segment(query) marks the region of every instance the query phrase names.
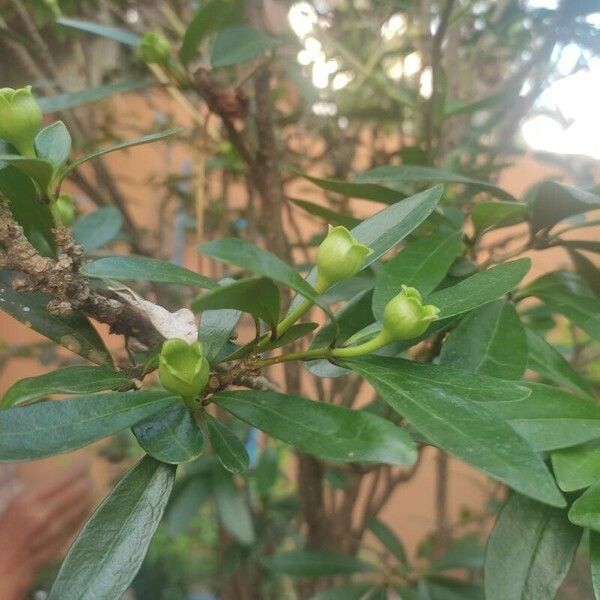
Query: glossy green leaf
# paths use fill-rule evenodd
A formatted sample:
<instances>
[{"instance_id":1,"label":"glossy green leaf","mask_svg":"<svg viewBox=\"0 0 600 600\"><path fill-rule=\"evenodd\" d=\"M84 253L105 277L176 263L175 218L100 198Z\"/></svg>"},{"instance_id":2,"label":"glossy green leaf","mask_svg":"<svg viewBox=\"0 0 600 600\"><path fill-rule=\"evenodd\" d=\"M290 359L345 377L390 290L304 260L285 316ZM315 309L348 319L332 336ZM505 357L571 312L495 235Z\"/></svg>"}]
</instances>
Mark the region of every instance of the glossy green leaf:
<instances>
[{"instance_id":1,"label":"glossy green leaf","mask_svg":"<svg viewBox=\"0 0 600 600\"><path fill-rule=\"evenodd\" d=\"M53 166L49 161L35 158L24 157L20 155L0 154L0 169L7 165L11 165L32 179L39 187L41 192L45 194L49 192L50 183L54 174L54 170Z\"/></svg>"},{"instance_id":2,"label":"glossy green leaf","mask_svg":"<svg viewBox=\"0 0 600 600\"><path fill-rule=\"evenodd\" d=\"M63 17L56 18L56 23L68 27L83 31L119 42L131 46L136 47L139 45L140 37L126 30L115 27L97 23L90 22L78 19Z\"/></svg>"},{"instance_id":3,"label":"glossy green leaf","mask_svg":"<svg viewBox=\"0 0 600 600\"><path fill-rule=\"evenodd\" d=\"M106 390L114 389L131 384L130 378L124 374L105 367L79 366L72 366L63 368L38 376L21 379L9 388L0 402L0 408L8 408L18 404L35 400L55 394L86 394Z\"/></svg>"},{"instance_id":4,"label":"glossy green leaf","mask_svg":"<svg viewBox=\"0 0 600 600\"><path fill-rule=\"evenodd\" d=\"M528 369L532 370L542 375L551 381L560 385L565 385L589 396L593 397L594 393L592 388L588 382L584 380L582 376L577 373L558 350L550 344L541 336L530 328L526 328L526 332L528 348Z\"/></svg>"},{"instance_id":5,"label":"glossy green leaf","mask_svg":"<svg viewBox=\"0 0 600 600\"><path fill-rule=\"evenodd\" d=\"M583 443L600 436L600 406L588 399L575 396L557 387L536 383L524 383L523 385L531 391L530 395L526 398L510 401L500 401L490 398L481 398L487 408L500 418L506 420L538 451L554 450Z\"/></svg>"},{"instance_id":6,"label":"glossy green leaf","mask_svg":"<svg viewBox=\"0 0 600 600\"><path fill-rule=\"evenodd\" d=\"M600 599L600 535L592 531L591 530L589 543L590 545L590 557L592 582L596 600Z\"/></svg>"},{"instance_id":7,"label":"glossy green leaf","mask_svg":"<svg viewBox=\"0 0 600 600\"><path fill-rule=\"evenodd\" d=\"M39 200L36 188L32 180L26 175L13 166L0 167L0 192L8 201L11 212L14 218L23 229L25 235L36 250L44 256L54 257L56 253L56 243L52 231L54 220L48 206Z\"/></svg>"},{"instance_id":8,"label":"glossy green leaf","mask_svg":"<svg viewBox=\"0 0 600 600\"><path fill-rule=\"evenodd\" d=\"M10 408L2 411L0 421L0 460L11 461L35 459L71 451L131 426L167 406L173 401L173 397L163 391L136 391L124 393L113 393L84 396L66 400L43 402L26 406Z\"/></svg>"},{"instance_id":9,"label":"glossy green leaf","mask_svg":"<svg viewBox=\"0 0 600 600\"><path fill-rule=\"evenodd\" d=\"M38 98L37 100L40 107L44 113L57 112L87 104L97 102L116 94L125 93L141 90L157 84L148 78L142 80L126 81L108 84L79 91Z\"/></svg>"},{"instance_id":10,"label":"glossy green leaf","mask_svg":"<svg viewBox=\"0 0 600 600\"><path fill-rule=\"evenodd\" d=\"M377 517L373 517L368 522L367 527L377 538L381 542L385 549L391 553L402 565L407 565L408 561L405 549L401 541L391 529Z\"/></svg>"},{"instance_id":11,"label":"glossy green leaf","mask_svg":"<svg viewBox=\"0 0 600 600\"><path fill-rule=\"evenodd\" d=\"M205 310L226 309L233 309L248 313L266 323L270 328L274 328L279 320L280 306L280 295L277 286L268 277L255 277L237 281L228 285L219 287L200 296L193 300L191 306L194 311L201 312Z\"/></svg>"},{"instance_id":12,"label":"glossy green leaf","mask_svg":"<svg viewBox=\"0 0 600 600\"><path fill-rule=\"evenodd\" d=\"M432 304L442 309L439 318L443 319L461 314L483 305L504 295L515 288L529 270L532 263L527 257L498 265L487 270L477 273L453 286L433 293L426 298L427 304Z\"/></svg>"},{"instance_id":13,"label":"glossy green leaf","mask_svg":"<svg viewBox=\"0 0 600 600\"><path fill-rule=\"evenodd\" d=\"M212 289L218 286L216 281L175 264L156 259L134 256L114 256L104 258L88 263L81 268L81 272L89 277L122 280L138 280L187 285L195 287Z\"/></svg>"},{"instance_id":14,"label":"glossy green leaf","mask_svg":"<svg viewBox=\"0 0 600 600\"><path fill-rule=\"evenodd\" d=\"M276 256L242 239L236 238L226 238L202 244L198 249L201 253L221 261L235 265L264 276L283 284L296 291L306 298L316 303L329 314L331 314L328 305L321 300L312 286L307 283L292 267Z\"/></svg>"},{"instance_id":15,"label":"glossy green leaf","mask_svg":"<svg viewBox=\"0 0 600 600\"><path fill-rule=\"evenodd\" d=\"M461 320L458 326L452 331L443 344L440 356L440 363L455 368L507 379L520 379L526 369L528 351L526 335L522 324L512 302L499 300L492 302L473 311Z\"/></svg>"},{"instance_id":16,"label":"glossy green leaf","mask_svg":"<svg viewBox=\"0 0 600 600\"><path fill-rule=\"evenodd\" d=\"M235 6L234 0L206 0L195 13L185 32L180 51L180 57L183 62L187 63L194 58L201 43L208 35L220 29L230 16Z\"/></svg>"},{"instance_id":17,"label":"glossy green leaf","mask_svg":"<svg viewBox=\"0 0 600 600\"><path fill-rule=\"evenodd\" d=\"M325 459L346 462L382 462L391 464L410 465L416 460L416 451L410 436L404 431L390 422L368 412L354 410L275 392L250 390L246 391L222 391L212 397L214 402L240 419L278 439L302 451Z\"/></svg>"},{"instance_id":18,"label":"glossy green leaf","mask_svg":"<svg viewBox=\"0 0 600 600\"><path fill-rule=\"evenodd\" d=\"M204 450L204 438L192 415L180 401L167 407L138 423L131 429L141 447L151 456L165 463L176 464L187 462L198 457Z\"/></svg>"},{"instance_id":19,"label":"glossy green leaf","mask_svg":"<svg viewBox=\"0 0 600 600\"><path fill-rule=\"evenodd\" d=\"M419 183L432 184L439 183L462 184L475 191L485 191L496 197L509 201L515 201L514 197L506 191L499 187L484 181L474 179L432 167L417 165L385 165L371 169L358 175L356 179L356 183L366 183L375 184L402 191L406 190L407 184Z\"/></svg>"},{"instance_id":20,"label":"glossy green leaf","mask_svg":"<svg viewBox=\"0 0 600 600\"><path fill-rule=\"evenodd\" d=\"M98 209L77 219L73 226L73 236L75 241L83 246L88 252L99 248L113 241L118 235L121 229L123 222L123 218L120 210L114 206L107 206ZM85 265L85 269L89 265Z\"/></svg>"},{"instance_id":21,"label":"glossy green leaf","mask_svg":"<svg viewBox=\"0 0 600 600\"><path fill-rule=\"evenodd\" d=\"M219 518L225 529L239 542L244 545L250 546L255 543L256 538L252 516L244 496L235 484L232 474L221 468L215 468L213 472L212 487L215 498Z\"/></svg>"},{"instance_id":22,"label":"glossy green leaf","mask_svg":"<svg viewBox=\"0 0 600 600\"><path fill-rule=\"evenodd\" d=\"M600 443L597 439L582 445L553 452L551 456L552 464L555 475L560 488L565 492L569 492L583 489L591 485L600 479Z\"/></svg>"},{"instance_id":23,"label":"glossy green leaf","mask_svg":"<svg viewBox=\"0 0 600 600\"><path fill-rule=\"evenodd\" d=\"M282 552L265 557L261 561L266 568L275 573L299 577L313 577L340 576L373 571L376 567L355 557L331 552L311 550L300 550L296 551Z\"/></svg>"},{"instance_id":24,"label":"glossy green leaf","mask_svg":"<svg viewBox=\"0 0 600 600\"><path fill-rule=\"evenodd\" d=\"M320 218L324 220L329 224L334 226L339 225L345 226L346 228L351 229L360 223L361 220L348 214L337 212L325 206L303 200L291 198L288 198L288 201L312 215Z\"/></svg>"},{"instance_id":25,"label":"glossy green leaf","mask_svg":"<svg viewBox=\"0 0 600 600\"><path fill-rule=\"evenodd\" d=\"M56 169L62 166L68 160L71 149L71 137L65 125L62 121L56 121L39 132L35 139L35 149L38 158L49 162Z\"/></svg>"},{"instance_id":26,"label":"glossy green leaf","mask_svg":"<svg viewBox=\"0 0 600 600\"><path fill-rule=\"evenodd\" d=\"M227 309L220 310L207 310L202 313L199 331L199 339L202 344L204 354L209 362L214 365L223 348L230 338L241 316L241 312L237 310Z\"/></svg>"},{"instance_id":27,"label":"glossy green leaf","mask_svg":"<svg viewBox=\"0 0 600 600\"><path fill-rule=\"evenodd\" d=\"M204 417L210 442L214 452L222 466L228 471L235 473L241 473L247 471L249 464L249 457L245 447L241 440L225 425L206 413Z\"/></svg>"},{"instance_id":28,"label":"glossy green leaf","mask_svg":"<svg viewBox=\"0 0 600 600\"><path fill-rule=\"evenodd\" d=\"M528 206L520 202L502 202L484 202L475 204L472 209L471 216L476 233L480 234L490 229L498 228L512 225L522 222L528 218Z\"/></svg>"},{"instance_id":29,"label":"glossy green leaf","mask_svg":"<svg viewBox=\"0 0 600 600\"><path fill-rule=\"evenodd\" d=\"M180 129L171 129L122 142L109 147L99 149L81 157L70 163L62 172L61 178L63 178L82 164L105 154L127 148L146 144L161 140L174 135L180 131Z\"/></svg>"},{"instance_id":30,"label":"glossy green leaf","mask_svg":"<svg viewBox=\"0 0 600 600\"><path fill-rule=\"evenodd\" d=\"M509 500L501 512L488 542L485 560L485 582L486 600L553 600L560 584L569 570L581 537L581 530L568 522L566 511L540 504L528 498L515 494Z\"/></svg>"},{"instance_id":31,"label":"glossy green leaf","mask_svg":"<svg viewBox=\"0 0 600 600\"><path fill-rule=\"evenodd\" d=\"M565 218L588 211L600 208L600 196L577 188L554 181L547 181L538 185L532 195L531 206L532 215L531 219L532 227L534 232L554 225Z\"/></svg>"},{"instance_id":32,"label":"glossy green leaf","mask_svg":"<svg viewBox=\"0 0 600 600\"><path fill-rule=\"evenodd\" d=\"M598 481L586 490L572 505L569 511L569 518L571 522L582 527L598 532L600 532L600 481Z\"/></svg>"},{"instance_id":33,"label":"glossy green leaf","mask_svg":"<svg viewBox=\"0 0 600 600\"><path fill-rule=\"evenodd\" d=\"M443 279L461 249L462 233L440 234L425 237L411 243L388 262L383 267L378 273L373 298L373 312L376 318L381 319L386 304L399 293L401 285L405 285L417 288L423 297L428 296Z\"/></svg>"},{"instance_id":34,"label":"glossy green leaf","mask_svg":"<svg viewBox=\"0 0 600 600\"><path fill-rule=\"evenodd\" d=\"M343 361L343 363L364 377L381 395L384 400L432 443L526 495L554 506L564 506L565 502L541 458L530 447L509 425L480 402L485 400L508 404L527 397L528 392L523 386L498 379L449 368L417 363L399 359L373 356Z\"/></svg>"},{"instance_id":35,"label":"glossy green leaf","mask_svg":"<svg viewBox=\"0 0 600 600\"><path fill-rule=\"evenodd\" d=\"M0 271L0 310L4 311L34 330L79 355L97 364L112 366L112 359L98 333L83 314L76 312L67 317L60 317L50 314L45 308L52 297L39 293L18 293L13 291L11 283L12 273L5 271Z\"/></svg>"},{"instance_id":36,"label":"glossy green leaf","mask_svg":"<svg viewBox=\"0 0 600 600\"><path fill-rule=\"evenodd\" d=\"M371 248L372 252L363 265L363 269L382 257L388 251L400 242L429 217L440 200L443 190L443 186L436 186L392 205L378 212L355 227L351 232L357 241ZM313 283L316 279L316 268L313 268L306 278L308 282ZM295 297L290 309L294 308L302 301Z\"/></svg>"},{"instance_id":37,"label":"glossy green leaf","mask_svg":"<svg viewBox=\"0 0 600 600\"><path fill-rule=\"evenodd\" d=\"M124 477L91 517L67 554L49 596L49 600L98 600L102 598L120 598L135 576L141 565L151 540L158 526L169 497L175 478L175 467L161 463L149 457L145 457Z\"/></svg>"},{"instance_id":38,"label":"glossy green leaf","mask_svg":"<svg viewBox=\"0 0 600 600\"><path fill-rule=\"evenodd\" d=\"M280 42L276 39L261 32L244 25L222 28L217 35L211 53L211 63L213 67L222 67L235 65L249 61L277 47Z\"/></svg>"}]
</instances>

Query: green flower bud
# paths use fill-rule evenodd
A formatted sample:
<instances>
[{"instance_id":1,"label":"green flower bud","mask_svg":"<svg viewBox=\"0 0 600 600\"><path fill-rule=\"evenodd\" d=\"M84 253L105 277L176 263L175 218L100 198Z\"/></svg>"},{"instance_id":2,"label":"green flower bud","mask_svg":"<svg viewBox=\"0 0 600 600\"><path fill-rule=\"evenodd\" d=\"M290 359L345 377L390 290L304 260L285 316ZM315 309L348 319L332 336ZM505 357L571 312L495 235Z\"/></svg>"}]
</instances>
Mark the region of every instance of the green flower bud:
<instances>
[{"instance_id":1,"label":"green flower bud","mask_svg":"<svg viewBox=\"0 0 600 600\"><path fill-rule=\"evenodd\" d=\"M383 331L389 339L399 341L418 337L424 333L431 322L437 320L440 309L432 305L423 305L421 296L417 289L403 285L400 293L390 300L384 309L383 318Z\"/></svg>"},{"instance_id":2,"label":"green flower bud","mask_svg":"<svg viewBox=\"0 0 600 600\"><path fill-rule=\"evenodd\" d=\"M202 353L202 346L198 341L189 344L183 339L167 339L163 344L159 358L159 376L162 386L166 389L187 399L194 397L203 390L209 380L209 365Z\"/></svg>"},{"instance_id":3,"label":"green flower bud","mask_svg":"<svg viewBox=\"0 0 600 600\"><path fill-rule=\"evenodd\" d=\"M58 224L67 227L71 226L75 217L75 209L74 202L71 196L63 193L58 198L50 207L52 213L57 223Z\"/></svg>"},{"instance_id":4,"label":"green flower bud","mask_svg":"<svg viewBox=\"0 0 600 600\"><path fill-rule=\"evenodd\" d=\"M171 47L169 42L162 33L148 31L143 36L138 47L138 54L143 61L150 64L155 63L163 65L168 64L171 53Z\"/></svg>"},{"instance_id":5,"label":"green flower bud","mask_svg":"<svg viewBox=\"0 0 600 600\"><path fill-rule=\"evenodd\" d=\"M0 137L15 147L20 154L24 156L35 157L34 140L42 125L42 112L31 92L31 85L20 89L0 88Z\"/></svg>"},{"instance_id":6,"label":"green flower bud","mask_svg":"<svg viewBox=\"0 0 600 600\"><path fill-rule=\"evenodd\" d=\"M346 228L342 226L330 227L328 234L319 247L317 257L317 278L316 287L317 291L322 292L326 290L336 283L352 278L362 267L367 257L372 253L372 249L358 242Z\"/></svg>"}]
</instances>

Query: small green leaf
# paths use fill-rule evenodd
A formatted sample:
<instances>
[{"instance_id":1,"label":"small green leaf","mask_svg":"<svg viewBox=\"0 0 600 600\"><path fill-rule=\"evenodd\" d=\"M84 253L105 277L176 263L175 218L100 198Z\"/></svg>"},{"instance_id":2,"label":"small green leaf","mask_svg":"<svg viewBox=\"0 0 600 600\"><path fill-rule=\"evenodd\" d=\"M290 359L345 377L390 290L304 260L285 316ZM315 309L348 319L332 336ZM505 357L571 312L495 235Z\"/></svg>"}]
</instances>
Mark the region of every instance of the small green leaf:
<instances>
[{"instance_id":1,"label":"small green leaf","mask_svg":"<svg viewBox=\"0 0 600 600\"><path fill-rule=\"evenodd\" d=\"M204 503L209 499L211 490L211 482L210 473L201 472L192 474L177 481L175 485L171 499L166 509L164 520L169 535L174 536L179 535L187 530L191 522L198 514Z\"/></svg>"},{"instance_id":2,"label":"small green leaf","mask_svg":"<svg viewBox=\"0 0 600 600\"><path fill-rule=\"evenodd\" d=\"M278 439L303 451L325 459L346 462L382 462L391 464L410 465L416 460L416 451L411 438L406 432L390 422L370 413L312 401L299 397L274 392L249 390L245 391L221 391L212 397L214 402L240 419Z\"/></svg>"},{"instance_id":3,"label":"small green leaf","mask_svg":"<svg viewBox=\"0 0 600 600\"><path fill-rule=\"evenodd\" d=\"M211 445L222 466L227 470L233 473L241 473L247 471L249 464L249 457L245 447L241 440L225 425L206 413L204 416Z\"/></svg>"},{"instance_id":4,"label":"small green leaf","mask_svg":"<svg viewBox=\"0 0 600 600\"><path fill-rule=\"evenodd\" d=\"M368 521L367 527L377 538L389 552L399 560L402 565L408 565L408 561L405 549L401 541L391 529L384 523L375 516Z\"/></svg>"},{"instance_id":5,"label":"small green leaf","mask_svg":"<svg viewBox=\"0 0 600 600\"><path fill-rule=\"evenodd\" d=\"M586 488L600 479L600 443L597 439L582 445L557 451L552 453L551 457L553 469L558 483L561 489L566 492L574 491Z\"/></svg>"},{"instance_id":6,"label":"small green leaf","mask_svg":"<svg viewBox=\"0 0 600 600\"><path fill-rule=\"evenodd\" d=\"M265 557L261 561L266 568L275 573L298 577L314 577L341 576L374 571L374 566L355 557L331 552L311 550L300 550L296 551L282 552Z\"/></svg>"},{"instance_id":7,"label":"small green leaf","mask_svg":"<svg viewBox=\"0 0 600 600\"><path fill-rule=\"evenodd\" d=\"M217 35L211 53L211 63L213 67L222 67L235 65L249 61L277 47L280 43L278 40L244 25L229 27L220 30Z\"/></svg>"},{"instance_id":8,"label":"small green leaf","mask_svg":"<svg viewBox=\"0 0 600 600\"><path fill-rule=\"evenodd\" d=\"M321 205L303 200L291 198L288 198L288 201L312 215L322 219L333 226L340 225L344 226L349 229L355 227L360 223L360 219L344 213L340 213Z\"/></svg>"},{"instance_id":9,"label":"small green leaf","mask_svg":"<svg viewBox=\"0 0 600 600\"><path fill-rule=\"evenodd\" d=\"M475 204L472 209L471 216L476 234L480 235L488 230L513 225L522 222L528 218L528 206L520 202L504 202L484 202Z\"/></svg>"},{"instance_id":10,"label":"small green leaf","mask_svg":"<svg viewBox=\"0 0 600 600\"><path fill-rule=\"evenodd\" d=\"M440 356L440 363L455 368L507 379L521 379L527 365L527 341L524 329L512 302L506 301L494 301L469 313L450 334L444 342Z\"/></svg>"},{"instance_id":11,"label":"small green leaf","mask_svg":"<svg viewBox=\"0 0 600 600\"><path fill-rule=\"evenodd\" d=\"M195 13L185 32L180 51L180 57L183 63L188 63L194 58L201 43L209 34L219 30L231 15L236 3L232 0L206 0Z\"/></svg>"},{"instance_id":12,"label":"small green leaf","mask_svg":"<svg viewBox=\"0 0 600 600\"><path fill-rule=\"evenodd\" d=\"M33 158L25 157L20 155L0 154L0 170L7 165L11 165L32 179L39 187L43 194L47 194L54 174L54 170L53 166L49 161Z\"/></svg>"},{"instance_id":13,"label":"small green leaf","mask_svg":"<svg viewBox=\"0 0 600 600\"><path fill-rule=\"evenodd\" d=\"M376 184L368 183L349 182L341 180L314 177L303 173L298 173L304 178L313 183L319 187L328 191L332 191L349 197L370 200L387 204L393 204L407 197L408 194L387 188Z\"/></svg>"},{"instance_id":14,"label":"small green leaf","mask_svg":"<svg viewBox=\"0 0 600 600\"><path fill-rule=\"evenodd\" d=\"M121 480L92 516L68 552L50 593L49 600L67 600L120 598L135 576L141 565L151 540L158 526L175 480L175 467L161 463L149 457L145 457Z\"/></svg>"},{"instance_id":15,"label":"small green leaf","mask_svg":"<svg viewBox=\"0 0 600 600\"><path fill-rule=\"evenodd\" d=\"M528 368L542 375L552 381L560 385L565 385L574 389L590 397L594 397L594 392L590 384L581 377L571 366L559 351L536 332L529 328L526 328L526 332L528 348Z\"/></svg>"},{"instance_id":16,"label":"small green leaf","mask_svg":"<svg viewBox=\"0 0 600 600\"><path fill-rule=\"evenodd\" d=\"M135 256L115 256L104 258L88 263L81 268L81 272L89 277L122 280L139 280L178 284L202 288L215 288L219 285L213 280L181 266L161 260Z\"/></svg>"},{"instance_id":17,"label":"small green leaf","mask_svg":"<svg viewBox=\"0 0 600 600\"><path fill-rule=\"evenodd\" d=\"M462 235L458 233L445 234L441 233L425 237L411 243L388 262L384 264L383 268L378 272L373 297L373 312L376 318L381 319L385 307L389 301L399 293L401 285L416 287L423 297L427 297L443 279L461 249Z\"/></svg>"},{"instance_id":18,"label":"small green leaf","mask_svg":"<svg viewBox=\"0 0 600 600\"><path fill-rule=\"evenodd\" d=\"M34 143L37 157L50 163L56 169L62 167L68 159L71 151L71 137L65 125L62 121L56 121L39 132Z\"/></svg>"},{"instance_id":19,"label":"small green leaf","mask_svg":"<svg viewBox=\"0 0 600 600\"><path fill-rule=\"evenodd\" d=\"M86 89L80 91L39 98L37 100L40 107L44 113L49 113L61 111L80 106L85 104L94 103L116 94L142 90L157 84L155 81L148 79L143 80L127 81L114 83Z\"/></svg>"},{"instance_id":20,"label":"small green leaf","mask_svg":"<svg viewBox=\"0 0 600 600\"><path fill-rule=\"evenodd\" d=\"M482 402L496 400L498 404L512 404L528 396L528 390L522 386L503 380L438 366L416 363L399 359L372 356L359 359L346 360L342 363L363 376L381 395L384 400L432 443L526 495L553 506L564 506L565 502L545 464L524 439Z\"/></svg>"},{"instance_id":21,"label":"small green leaf","mask_svg":"<svg viewBox=\"0 0 600 600\"><path fill-rule=\"evenodd\" d=\"M600 481L598 481L586 490L572 505L569 511L569 518L571 522L582 527L598 532L600 532Z\"/></svg>"},{"instance_id":22,"label":"small green leaf","mask_svg":"<svg viewBox=\"0 0 600 600\"><path fill-rule=\"evenodd\" d=\"M600 297L600 270L594 263L581 253L571 249L569 249L569 255L574 264L576 271L588 285L596 297ZM597 252L600 252L600 244L599 242Z\"/></svg>"},{"instance_id":23,"label":"small green leaf","mask_svg":"<svg viewBox=\"0 0 600 600\"><path fill-rule=\"evenodd\" d=\"M236 486L232 474L222 468L215 468L213 472L212 487L216 502L218 515L225 529L243 545L250 546L255 543L256 538L252 516L245 498L242 493Z\"/></svg>"},{"instance_id":24,"label":"small green leaf","mask_svg":"<svg viewBox=\"0 0 600 600\"><path fill-rule=\"evenodd\" d=\"M72 171L84 163L88 161L108 153L123 149L155 142L166 138L172 136L180 131L180 129L171 129L125 141L109 147L99 149L81 157L72 162L65 168L61 174L61 180Z\"/></svg>"},{"instance_id":25,"label":"small green leaf","mask_svg":"<svg viewBox=\"0 0 600 600\"><path fill-rule=\"evenodd\" d=\"M45 308L52 297L39 293L18 293L13 291L11 282L12 274L7 271L0 271L0 310L4 311L34 330L79 355L97 364L112 366L112 359L102 340L97 332L88 320L83 314L76 312L67 317L58 317L49 313Z\"/></svg>"},{"instance_id":26,"label":"small green leaf","mask_svg":"<svg viewBox=\"0 0 600 600\"><path fill-rule=\"evenodd\" d=\"M2 411L0 421L0 460L10 461L31 460L74 450L129 427L167 406L173 401L173 397L163 391L135 391L133 392L83 396L61 401L36 403L28 406L10 408Z\"/></svg>"},{"instance_id":27,"label":"small green leaf","mask_svg":"<svg viewBox=\"0 0 600 600\"><path fill-rule=\"evenodd\" d=\"M196 458L204 451L204 438L192 416L182 403L178 402L137 423L132 430L140 446L151 456L165 463L172 464L184 463Z\"/></svg>"},{"instance_id":28,"label":"small green leaf","mask_svg":"<svg viewBox=\"0 0 600 600\"><path fill-rule=\"evenodd\" d=\"M131 46L136 47L139 45L140 37L126 30L102 24L90 22L78 19L63 17L62 16L56 19L57 24L83 31L106 38Z\"/></svg>"},{"instance_id":29,"label":"small green leaf","mask_svg":"<svg viewBox=\"0 0 600 600\"><path fill-rule=\"evenodd\" d=\"M36 188L32 180L28 176L11 165L0 169L0 193L8 200L10 210L14 218L23 229L25 235L36 250L44 256L52 257L56 256L56 244L52 230L55 224L48 206L39 200Z\"/></svg>"},{"instance_id":30,"label":"small green leaf","mask_svg":"<svg viewBox=\"0 0 600 600\"><path fill-rule=\"evenodd\" d=\"M238 281L228 285L219 287L196 298L191 304L192 310L199 312L206 310L225 309L236 309L249 314L265 322L270 328L274 328L279 320L280 304L280 295L277 287L268 277L255 277Z\"/></svg>"},{"instance_id":31,"label":"small green leaf","mask_svg":"<svg viewBox=\"0 0 600 600\"><path fill-rule=\"evenodd\" d=\"M426 303L438 306L441 310L439 317L443 319L461 314L488 303L504 295L515 288L529 270L532 263L527 257L498 265L487 270L477 273L453 286L437 291L426 297Z\"/></svg>"},{"instance_id":32,"label":"small green leaf","mask_svg":"<svg viewBox=\"0 0 600 600\"><path fill-rule=\"evenodd\" d=\"M202 313L199 334L199 339L202 344L204 354L209 362L214 365L225 345L229 340L241 316L241 312L237 310L224 309L222 310L207 310Z\"/></svg>"},{"instance_id":33,"label":"small green leaf","mask_svg":"<svg viewBox=\"0 0 600 600\"><path fill-rule=\"evenodd\" d=\"M46 397L53 394L86 394L99 391L115 389L131 383L130 377L105 367L80 366L70 366L38 376L21 379L8 389L0 403L0 408L8 408L18 404Z\"/></svg>"},{"instance_id":34,"label":"small green leaf","mask_svg":"<svg viewBox=\"0 0 600 600\"><path fill-rule=\"evenodd\" d=\"M114 240L118 235L121 229L123 222L123 218L120 210L114 206L107 206L98 209L88 214L78 218L73 225L73 236L75 241L83 246L88 252L99 248Z\"/></svg>"},{"instance_id":35,"label":"small green leaf","mask_svg":"<svg viewBox=\"0 0 600 600\"><path fill-rule=\"evenodd\" d=\"M320 299L313 287L306 282L293 268L276 256L242 239L236 238L225 238L203 244L198 248L201 253L224 262L233 264L264 276L281 283L296 291L322 308L331 316L331 312L327 304Z\"/></svg>"},{"instance_id":36,"label":"small green leaf","mask_svg":"<svg viewBox=\"0 0 600 600\"><path fill-rule=\"evenodd\" d=\"M485 600L553 600L560 584L569 570L581 537L581 530L568 522L566 511L540 504L528 498L515 494L509 500L501 512L488 542L485 559Z\"/></svg>"},{"instance_id":37,"label":"small green leaf","mask_svg":"<svg viewBox=\"0 0 600 600\"><path fill-rule=\"evenodd\" d=\"M373 168L360 174L356 179L357 183L367 183L379 185L404 192L407 184L420 183L430 184L434 183L453 184L462 184L476 191L485 191L496 197L509 201L515 201L514 197L506 191L499 187L484 181L474 179L432 167L417 165L386 165Z\"/></svg>"},{"instance_id":38,"label":"small green leaf","mask_svg":"<svg viewBox=\"0 0 600 600\"><path fill-rule=\"evenodd\" d=\"M532 194L531 205L532 215L531 220L533 232L549 227L568 217L600 208L600 198L597 194L586 191L554 181L547 181L537 185Z\"/></svg>"},{"instance_id":39,"label":"small green leaf","mask_svg":"<svg viewBox=\"0 0 600 600\"><path fill-rule=\"evenodd\" d=\"M600 340L600 299L595 296L582 278L577 273L556 271L537 279L520 291L519 296L523 297L532 295L540 298L551 309L563 315L595 339Z\"/></svg>"}]
</instances>

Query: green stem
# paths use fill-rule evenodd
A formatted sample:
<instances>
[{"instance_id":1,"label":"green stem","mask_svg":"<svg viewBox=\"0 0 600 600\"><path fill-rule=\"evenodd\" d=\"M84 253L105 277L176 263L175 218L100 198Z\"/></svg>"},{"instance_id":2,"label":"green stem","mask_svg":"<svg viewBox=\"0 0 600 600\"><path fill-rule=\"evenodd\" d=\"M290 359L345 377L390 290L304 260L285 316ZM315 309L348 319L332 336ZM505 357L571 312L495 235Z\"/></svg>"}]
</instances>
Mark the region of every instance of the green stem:
<instances>
[{"instance_id":1,"label":"green stem","mask_svg":"<svg viewBox=\"0 0 600 600\"><path fill-rule=\"evenodd\" d=\"M360 356L371 353L393 341L392 339L386 331L382 330L378 335L362 344L355 346L343 347L331 349L331 357L348 358Z\"/></svg>"},{"instance_id":2,"label":"green stem","mask_svg":"<svg viewBox=\"0 0 600 600\"><path fill-rule=\"evenodd\" d=\"M296 323L314 304L311 300L305 299L293 310L285 317L281 320L276 329L276 338L278 339ZM330 286L317 275L317 279L314 288L319 295L325 292ZM259 348L265 345L268 340L261 340L257 347Z\"/></svg>"},{"instance_id":3,"label":"green stem","mask_svg":"<svg viewBox=\"0 0 600 600\"><path fill-rule=\"evenodd\" d=\"M260 368L291 361L298 360L311 360L319 358L328 358L331 354L332 350L328 347L324 347L305 351L302 351L285 354L270 358L258 361L253 365L257 368Z\"/></svg>"},{"instance_id":4,"label":"green stem","mask_svg":"<svg viewBox=\"0 0 600 600\"><path fill-rule=\"evenodd\" d=\"M360 356L373 352L383 346L388 344L393 341L387 332L382 331L371 340L357 346L338 348L323 347L305 351L300 351L282 355L258 361L253 365L257 368L261 368L277 364L298 360L312 360L320 358L348 358Z\"/></svg>"}]
</instances>

